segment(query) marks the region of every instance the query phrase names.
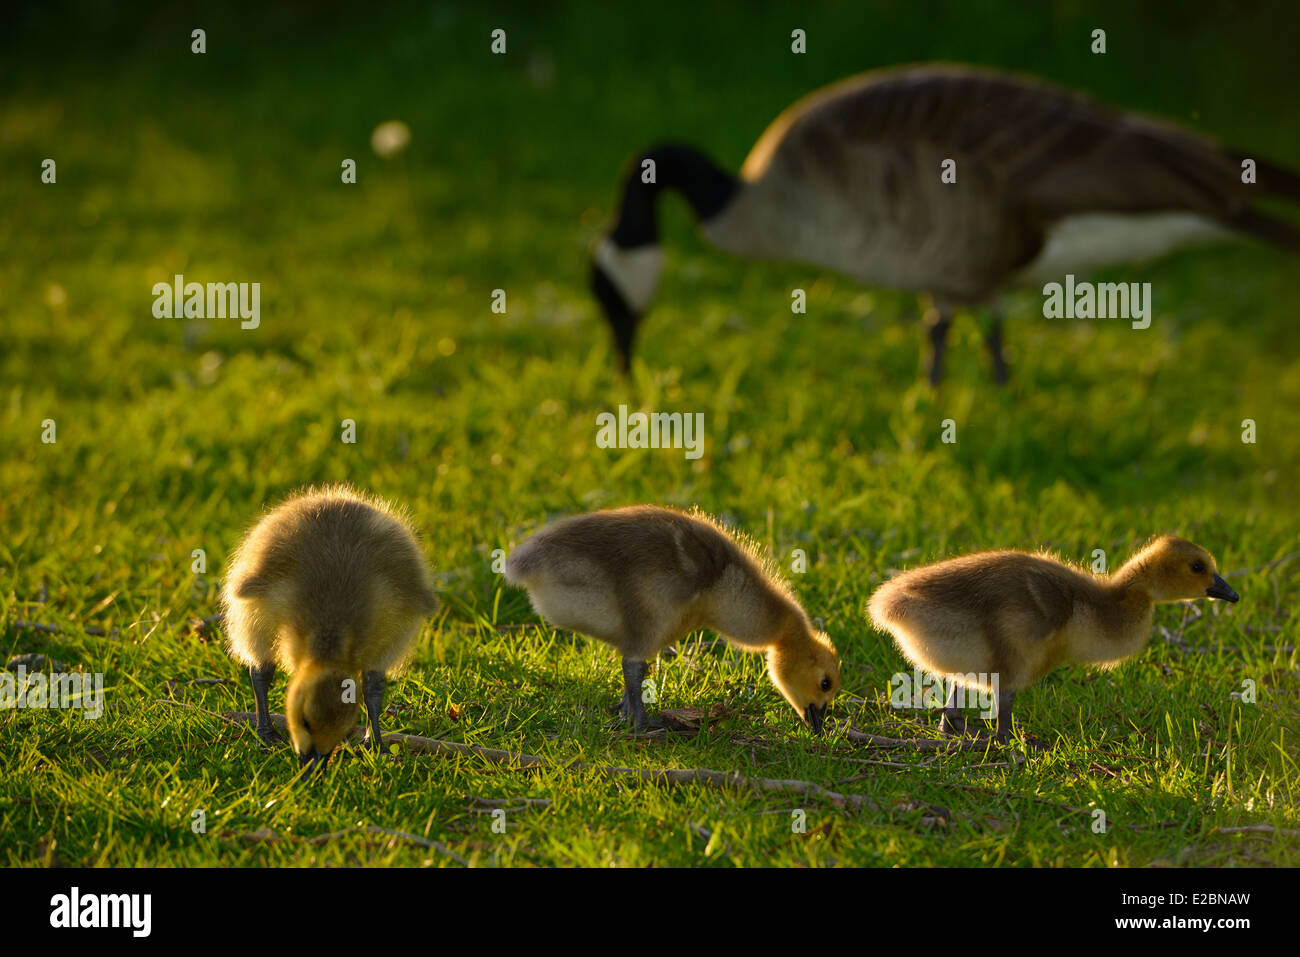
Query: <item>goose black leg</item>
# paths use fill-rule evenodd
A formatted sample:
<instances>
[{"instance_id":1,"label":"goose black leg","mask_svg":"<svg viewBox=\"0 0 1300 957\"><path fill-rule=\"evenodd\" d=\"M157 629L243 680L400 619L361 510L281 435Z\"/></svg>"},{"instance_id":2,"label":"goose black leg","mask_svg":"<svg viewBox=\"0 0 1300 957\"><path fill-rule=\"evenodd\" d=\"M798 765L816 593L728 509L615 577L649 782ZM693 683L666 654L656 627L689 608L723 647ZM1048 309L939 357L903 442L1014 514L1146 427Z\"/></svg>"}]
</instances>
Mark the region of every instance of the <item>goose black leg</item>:
<instances>
[{"instance_id":1,"label":"goose black leg","mask_svg":"<svg viewBox=\"0 0 1300 957\"><path fill-rule=\"evenodd\" d=\"M939 307L930 309L927 313L926 317L931 345L931 363L929 377L932 386L937 387L942 379L942 364L946 349L946 340L951 324L951 314L949 310Z\"/></svg>"},{"instance_id":2,"label":"goose black leg","mask_svg":"<svg viewBox=\"0 0 1300 957\"><path fill-rule=\"evenodd\" d=\"M628 658L623 658L622 665L625 687L620 713L625 718L630 720L635 731L639 732L663 726L659 721L649 718L645 711L642 695L643 684L648 671L648 666L646 662Z\"/></svg>"},{"instance_id":3,"label":"goose black leg","mask_svg":"<svg viewBox=\"0 0 1300 957\"><path fill-rule=\"evenodd\" d=\"M944 734L953 734L960 735L966 731L966 722L959 703L962 687L954 681L950 688L940 721L940 732Z\"/></svg>"},{"instance_id":4,"label":"goose black leg","mask_svg":"<svg viewBox=\"0 0 1300 957\"><path fill-rule=\"evenodd\" d=\"M382 735L380 729L380 715L385 687L385 674L381 671L366 671L363 678L363 696L367 719L367 730L362 745L376 753L382 753Z\"/></svg>"},{"instance_id":5,"label":"goose black leg","mask_svg":"<svg viewBox=\"0 0 1300 957\"><path fill-rule=\"evenodd\" d=\"M996 741L1005 742L1010 739L1012 731L1012 708L1016 693L1012 691L999 692L996 731Z\"/></svg>"},{"instance_id":6,"label":"goose black leg","mask_svg":"<svg viewBox=\"0 0 1300 957\"><path fill-rule=\"evenodd\" d=\"M255 697L256 727L257 734L266 745L271 746L285 742L283 738L271 723L268 702L268 693L276 671L275 661L259 666L249 666L250 683Z\"/></svg>"},{"instance_id":7,"label":"goose black leg","mask_svg":"<svg viewBox=\"0 0 1300 957\"><path fill-rule=\"evenodd\" d=\"M1009 376L1008 369L1003 354L1003 319L1000 312L994 312L984 339L990 355L993 376L996 383L1001 386L1007 383Z\"/></svg>"}]
</instances>

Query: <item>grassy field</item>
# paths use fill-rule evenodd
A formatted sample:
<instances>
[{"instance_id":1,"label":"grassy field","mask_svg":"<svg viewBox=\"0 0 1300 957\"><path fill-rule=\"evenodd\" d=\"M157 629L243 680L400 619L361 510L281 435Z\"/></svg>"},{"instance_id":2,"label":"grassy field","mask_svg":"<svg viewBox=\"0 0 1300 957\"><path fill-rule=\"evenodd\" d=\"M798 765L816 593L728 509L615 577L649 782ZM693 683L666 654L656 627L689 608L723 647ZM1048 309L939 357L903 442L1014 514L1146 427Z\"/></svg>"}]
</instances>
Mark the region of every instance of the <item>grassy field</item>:
<instances>
[{"instance_id":1,"label":"grassy field","mask_svg":"<svg viewBox=\"0 0 1300 957\"><path fill-rule=\"evenodd\" d=\"M769 119L804 91L864 68L925 58L974 61L1040 73L1114 102L1159 113L1300 168L1291 32L1265 14L1095 11L1073 4L956 8L898 0L852 15L838 7L731 14L681 2L619 12L576 4L542 12L435 3L382 16L272 4L245 19L203 20L175 12L29 14L0 46L0 391L0 653L39 653L105 677L106 712L0 711L0 862L10 865L472 864L489 865L1300 865L1295 837L1216 830L1246 825L1300 828L1300 670L1296 638L1300 361L1296 260L1254 244L1190 253L1111 276L1153 284L1153 325L1043 319L1035 290L1009 297L1009 388L992 385L971 316L955 325L945 386L929 389L914 300L804 268L746 266L706 249L679 200L666 205L667 273L631 379L620 379L586 282L586 251L609 217L621 169L636 149L667 136L698 144L733 169ZM792 587L842 651L844 691L831 715L879 736L930 736L931 716L889 707L886 684L904 661L864 615L869 593L895 569L982 547L1050 547L1081 563L1100 547L1115 565L1153 533L1173 530L1210 548L1242 601L1160 607L1152 645L1117 672L1064 668L1018 699L1016 746L938 755L810 736L765 677L761 662L696 635L655 668L663 708L726 708L701 734L635 738L614 727L605 708L619 696L618 660L606 646L543 626L491 563L552 516L638 501L702 507L752 535L789 569L794 548L809 556ZM292 489L346 480L410 507L445 602L389 695L388 729L543 756L553 766L535 771L412 753L335 760L323 777L303 784L287 748L271 754L217 714L252 709L249 685L198 618L215 614L222 566L246 526ZM597 449L595 416L618 406L706 414L706 454ZM179 272L196 281L260 281L262 324L153 318L151 286ZM702 768L809 781L871 802L846 811L823 798L652 784L565 767L572 761L632 768ZM392 118L411 125L411 148L389 161L370 152L371 129ZM367 826L411 832L440 848L350 831ZM789 53L791 28L808 30L808 55ZM1109 30L1106 56L1087 52L1095 26ZM488 33L507 29L508 54L490 56ZM808 289L808 315L790 316L793 288ZM207 28L207 54L188 53L193 27ZM339 182L343 157L357 160L357 185ZM43 158L57 159L57 184L40 184ZM1232 699L1248 679L1258 688L1254 704ZM491 312L492 289L507 291L506 315ZM340 441L342 419L356 421L356 444ZM1242 420L1255 420L1258 442L1242 443ZM957 443L941 442L942 420L956 422Z\"/></svg>"}]
</instances>

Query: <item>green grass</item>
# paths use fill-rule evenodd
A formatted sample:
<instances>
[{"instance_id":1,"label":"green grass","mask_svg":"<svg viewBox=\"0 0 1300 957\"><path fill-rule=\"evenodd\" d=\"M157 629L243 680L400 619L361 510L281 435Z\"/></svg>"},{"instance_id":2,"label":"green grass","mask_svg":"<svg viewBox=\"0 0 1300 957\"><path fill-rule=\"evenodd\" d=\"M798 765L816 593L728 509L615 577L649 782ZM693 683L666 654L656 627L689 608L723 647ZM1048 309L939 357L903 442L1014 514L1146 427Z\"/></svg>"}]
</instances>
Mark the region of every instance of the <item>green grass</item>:
<instances>
[{"instance_id":1,"label":"green grass","mask_svg":"<svg viewBox=\"0 0 1300 957\"><path fill-rule=\"evenodd\" d=\"M1297 568L1300 364L1296 261L1254 245L1187 254L1113 276L1153 284L1156 318L1145 332L1117 322L1045 321L1032 291L1009 298L1010 388L992 387L971 318L955 327L947 382L937 395L922 383L922 336L911 299L803 268L742 265L705 249L680 202L666 208L667 272L631 381L614 375L606 332L586 291L586 250L608 218L621 168L636 149L666 135L697 143L733 167L769 119L801 93L863 67L927 58L971 60L1042 73L1112 101L1161 113L1299 167L1288 32L1270 18L1091 12L1068 2L1034 15L896 2L850 20L835 7L735 16L689 4L618 13L578 5L542 14L440 5L385 18L275 6L258 19L207 21L209 54L188 54L189 18L170 13L30 24L7 39L0 100L0 653L40 652L106 677L107 713L96 721L71 712L0 711L0 861L10 865L450 864L440 852L356 835L311 845L309 838L363 825L414 832L480 865L1243 865L1300 863L1300 842L1283 836L1215 833L1228 825L1300 826ZM691 643L655 671L665 708L727 706L728 716L699 736L640 741L611 729L604 707L618 696L616 656L603 645L541 626L497 632L496 623L536 623L524 596L491 571L492 558L558 514L634 502L699 505L749 533L789 567L793 548L809 556L793 587L841 648L845 690L835 710L868 732L901 738L932 733L929 715L890 710L885 688L903 659L865 620L866 598L891 570L981 547L1049 547L1082 562L1100 547L1114 564L1154 532L1172 530L1208 546L1243 597L1239 605L1162 606L1151 646L1113 673L1062 668L1017 701L1021 732L1048 747L939 755L877 750L802 731L753 656ZM222 563L263 507L306 483L347 480L411 508L445 603L389 696L389 729L542 755L559 767L536 772L413 754L342 761L305 785L289 752L263 753L252 733L162 698L214 712L251 709L251 691L214 636L187 625L214 612ZM704 768L807 781L869 797L879 810L842 811L821 800L645 784L563 769L572 760L629 767ZM262 282L262 327L152 318L150 286L178 271L195 280ZM706 455L597 449L595 416L619 405L706 413ZM387 163L369 152L369 131L391 117L412 125L412 147ZM553 803L509 812L503 835L473 800L526 796ZM1101 22L1112 52L1092 58L1085 38ZM494 26L509 30L508 56L487 55ZM809 55L788 54L792 27L809 30ZM809 290L808 316L789 315L792 288ZM1059 805L1106 811L1109 831ZM43 157L58 159L58 185L38 183ZM358 160L358 185L339 184L342 157ZM1259 687L1255 705L1230 699L1248 678ZM341 419L357 421L357 444L340 443ZM507 315L489 311L494 288L508 291ZM39 441L45 418L57 420L57 443ZM1257 422L1258 443L1241 443L1244 418ZM792 832L792 808L807 811L806 833ZM207 552L207 574L190 572L196 548ZM946 418L957 422L956 444L939 440ZM206 834L191 831L193 810L207 812ZM283 840L247 840L266 827Z\"/></svg>"}]
</instances>

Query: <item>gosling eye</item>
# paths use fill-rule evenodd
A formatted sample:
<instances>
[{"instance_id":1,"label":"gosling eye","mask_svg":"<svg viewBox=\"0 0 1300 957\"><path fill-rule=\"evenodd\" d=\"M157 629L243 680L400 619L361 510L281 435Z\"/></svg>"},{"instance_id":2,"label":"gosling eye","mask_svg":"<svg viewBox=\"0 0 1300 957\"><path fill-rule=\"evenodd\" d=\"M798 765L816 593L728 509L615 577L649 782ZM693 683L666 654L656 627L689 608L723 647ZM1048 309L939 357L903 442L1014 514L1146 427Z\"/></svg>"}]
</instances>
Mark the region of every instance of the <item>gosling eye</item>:
<instances>
[{"instance_id":1,"label":"gosling eye","mask_svg":"<svg viewBox=\"0 0 1300 957\"><path fill-rule=\"evenodd\" d=\"M1195 574L1204 574L1206 570L1204 562L1200 560L1192 562L1191 571Z\"/></svg>"},{"instance_id":2,"label":"gosling eye","mask_svg":"<svg viewBox=\"0 0 1300 957\"><path fill-rule=\"evenodd\" d=\"M313 733L311 726L304 716L302 720L302 724L304 728L309 734Z\"/></svg>"},{"instance_id":3,"label":"gosling eye","mask_svg":"<svg viewBox=\"0 0 1300 957\"><path fill-rule=\"evenodd\" d=\"M828 677L824 676L821 681L820 687L823 692L826 692L830 690L832 685L831 681Z\"/></svg>"}]
</instances>

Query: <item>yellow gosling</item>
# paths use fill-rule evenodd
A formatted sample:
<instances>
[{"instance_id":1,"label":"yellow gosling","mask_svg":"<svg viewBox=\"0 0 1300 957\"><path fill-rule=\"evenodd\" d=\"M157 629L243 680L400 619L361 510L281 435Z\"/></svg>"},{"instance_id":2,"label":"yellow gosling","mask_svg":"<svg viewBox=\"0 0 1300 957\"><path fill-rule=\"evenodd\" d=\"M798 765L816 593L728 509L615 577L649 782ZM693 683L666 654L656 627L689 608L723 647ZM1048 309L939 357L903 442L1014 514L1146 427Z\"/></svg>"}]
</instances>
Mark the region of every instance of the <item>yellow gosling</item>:
<instances>
[{"instance_id":1,"label":"yellow gosling","mask_svg":"<svg viewBox=\"0 0 1300 957\"><path fill-rule=\"evenodd\" d=\"M1240 596L1218 575L1214 557L1202 547L1169 534L1153 539L1111 576L1095 575L1063 563L1051 555L994 550L953 559L904 572L876 589L869 603L870 620L878 630L893 635L902 653L913 666L954 680L941 725L945 731L962 730L957 681L998 695L997 736L1004 741L1010 735L1012 702L1017 691L1031 685L1056 667L1071 662L1107 669L1138 653L1150 639L1154 604L1210 597L1236 602Z\"/></svg>"},{"instance_id":2,"label":"yellow gosling","mask_svg":"<svg viewBox=\"0 0 1300 957\"><path fill-rule=\"evenodd\" d=\"M553 626L583 633L609 644L623 655L624 692L619 711L639 731L653 724L644 711L642 692L648 661L673 642L700 628L713 629L744 650L766 652L768 673L782 695L816 733L821 731L826 711L840 686L838 656L828 636L816 630L790 591L750 543L735 538L706 516L650 506L636 506L558 519L512 551L506 567L506 580L528 591L535 611Z\"/></svg>"},{"instance_id":3,"label":"yellow gosling","mask_svg":"<svg viewBox=\"0 0 1300 957\"><path fill-rule=\"evenodd\" d=\"M248 668L256 702L258 734L269 743L280 739L270 722L267 694L278 664L291 673L285 708L290 738L302 764L322 762L355 727L358 706L357 679L360 675L368 722L366 745L379 751L382 740L379 717L387 674L399 667L426 618L438 607L428 568L409 524L384 502L341 486L309 491L288 500L264 517L248 534L231 560L223 591L228 652Z\"/></svg>"}]
</instances>

